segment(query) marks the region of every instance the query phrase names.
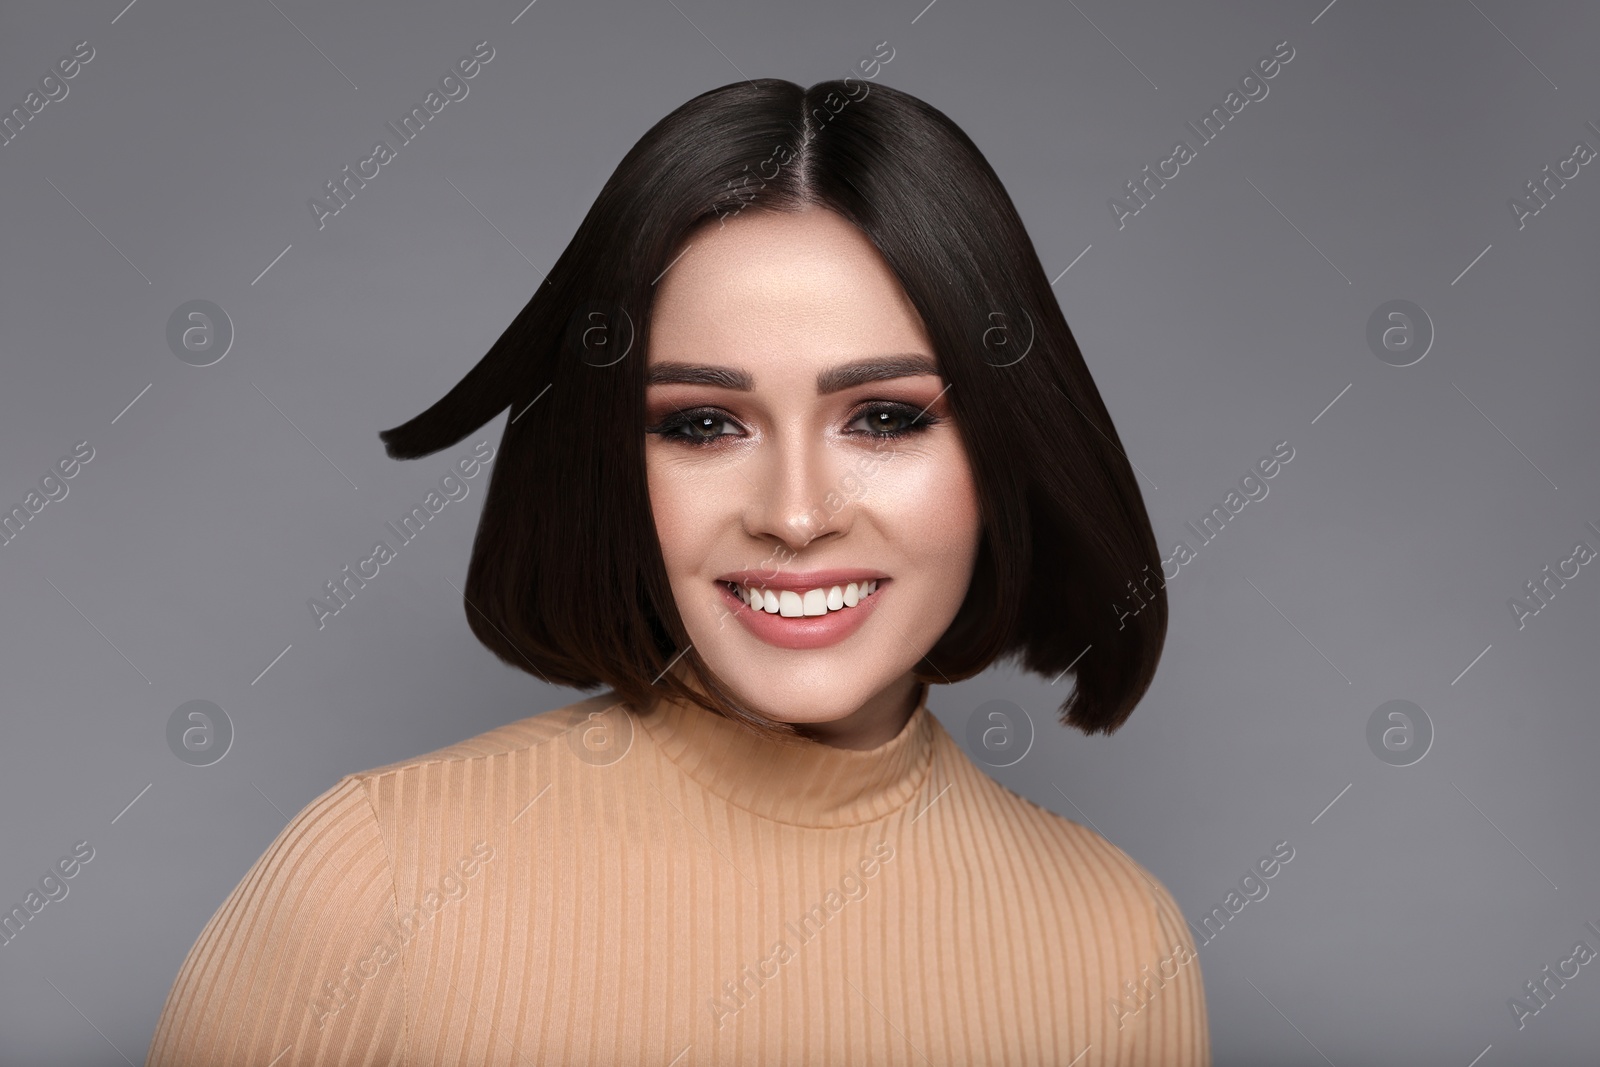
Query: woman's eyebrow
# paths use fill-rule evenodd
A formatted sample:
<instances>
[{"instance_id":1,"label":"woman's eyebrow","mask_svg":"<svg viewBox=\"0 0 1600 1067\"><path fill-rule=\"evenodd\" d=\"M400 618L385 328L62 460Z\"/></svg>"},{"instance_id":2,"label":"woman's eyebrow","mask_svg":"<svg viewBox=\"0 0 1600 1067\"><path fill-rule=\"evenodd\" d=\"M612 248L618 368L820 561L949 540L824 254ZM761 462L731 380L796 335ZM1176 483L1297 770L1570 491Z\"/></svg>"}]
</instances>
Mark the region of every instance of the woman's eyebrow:
<instances>
[{"instance_id":1,"label":"woman's eyebrow","mask_svg":"<svg viewBox=\"0 0 1600 1067\"><path fill-rule=\"evenodd\" d=\"M818 375L817 388L818 395L826 395L869 382L910 376L939 375L937 363L932 357L919 353L902 353L864 359L831 367ZM700 384L748 392L754 389L754 379L747 371L717 365L662 362L649 367L645 384Z\"/></svg>"}]
</instances>

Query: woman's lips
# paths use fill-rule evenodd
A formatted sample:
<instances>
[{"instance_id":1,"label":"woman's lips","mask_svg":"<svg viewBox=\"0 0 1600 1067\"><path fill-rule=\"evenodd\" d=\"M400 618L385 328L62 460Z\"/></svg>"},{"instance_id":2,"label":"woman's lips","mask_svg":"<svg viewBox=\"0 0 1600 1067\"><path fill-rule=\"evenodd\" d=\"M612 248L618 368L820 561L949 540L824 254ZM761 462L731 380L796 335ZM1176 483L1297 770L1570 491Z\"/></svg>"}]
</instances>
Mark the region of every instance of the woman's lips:
<instances>
[{"instance_id":1,"label":"woman's lips","mask_svg":"<svg viewBox=\"0 0 1600 1067\"><path fill-rule=\"evenodd\" d=\"M725 581L716 583L735 617L756 637L777 647L799 650L826 647L842 641L855 632L876 609L877 603L892 583L891 579L879 578L875 592L859 601L856 606L829 611L826 615L790 617L751 608Z\"/></svg>"}]
</instances>

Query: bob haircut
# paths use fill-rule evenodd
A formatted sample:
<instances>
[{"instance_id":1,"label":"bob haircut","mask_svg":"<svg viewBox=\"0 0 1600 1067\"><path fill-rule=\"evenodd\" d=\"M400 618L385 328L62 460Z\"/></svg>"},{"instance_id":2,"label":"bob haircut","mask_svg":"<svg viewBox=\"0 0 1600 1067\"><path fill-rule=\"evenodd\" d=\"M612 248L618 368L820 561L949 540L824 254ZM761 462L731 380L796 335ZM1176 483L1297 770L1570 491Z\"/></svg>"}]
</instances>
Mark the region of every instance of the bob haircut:
<instances>
[{"instance_id":1,"label":"bob haircut","mask_svg":"<svg viewBox=\"0 0 1600 1067\"><path fill-rule=\"evenodd\" d=\"M1116 603L1143 573L1162 570L1158 548L1131 466L1018 213L995 172L968 136L943 113L907 92L846 78L803 87L780 78L737 82L699 94L653 125L620 161L546 279L478 363L432 407L380 436L392 458L415 459L451 446L510 407L474 542L464 592L470 627L498 658L556 684L583 689L610 686L640 712L653 706L656 686L773 737L797 732L744 706L719 683L690 643L669 585L649 501L644 454L646 358L654 284L701 225L722 224L747 207L790 212L820 205L849 221L873 243L921 316L950 396L977 488L982 528L971 585L955 620L913 672L919 681L946 682L972 677L1003 657L1052 680L1072 668L1076 685L1059 710L1062 723L1090 734L1117 730L1150 686L1168 625L1164 582L1142 584L1148 603L1130 613ZM667 670L681 657L704 691L698 693Z\"/></svg>"}]
</instances>

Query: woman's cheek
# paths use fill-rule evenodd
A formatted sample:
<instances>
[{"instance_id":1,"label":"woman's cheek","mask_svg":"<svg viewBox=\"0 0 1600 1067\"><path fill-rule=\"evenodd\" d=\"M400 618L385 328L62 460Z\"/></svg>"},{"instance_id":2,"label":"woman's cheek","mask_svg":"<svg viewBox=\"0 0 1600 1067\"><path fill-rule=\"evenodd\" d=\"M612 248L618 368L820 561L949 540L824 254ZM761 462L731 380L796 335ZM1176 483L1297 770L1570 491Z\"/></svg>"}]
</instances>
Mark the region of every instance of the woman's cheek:
<instances>
[{"instance_id":1,"label":"woman's cheek","mask_svg":"<svg viewBox=\"0 0 1600 1067\"><path fill-rule=\"evenodd\" d=\"M740 479L737 471L707 472L668 462L647 463L649 494L659 543L670 577L695 569L706 556L719 528L718 518L738 508Z\"/></svg>"}]
</instances>

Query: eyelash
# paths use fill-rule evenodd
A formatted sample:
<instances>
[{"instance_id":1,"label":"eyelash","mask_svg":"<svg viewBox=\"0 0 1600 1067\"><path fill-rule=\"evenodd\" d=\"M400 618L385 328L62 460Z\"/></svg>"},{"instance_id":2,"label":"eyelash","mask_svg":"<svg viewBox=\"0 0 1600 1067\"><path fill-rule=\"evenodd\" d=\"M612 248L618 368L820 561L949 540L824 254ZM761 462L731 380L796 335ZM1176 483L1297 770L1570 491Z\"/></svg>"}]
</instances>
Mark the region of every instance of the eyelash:
<instances>
[{"instance_id":1,"label":"eyelash","mask_svg":"<svg viewBox=\"0 0 1600 1067\"><path fill-rule=\"evenodd\" d=\"M679 432L704 419L712 419L732 425L734 421L717 408L703 407L675 412L656 426L647 428L647 432L694 447L705 447L733 434L717 434L709 436L692 435ZM877 403L866 406L852 419L852 423L864 417L886 413L909 420L907 425L897 430L881 432L870 430L861 432L865 436L876 439L893 439L924 432L942 419L907 405L895 403Z\"/></svg>"}]
</instances>

